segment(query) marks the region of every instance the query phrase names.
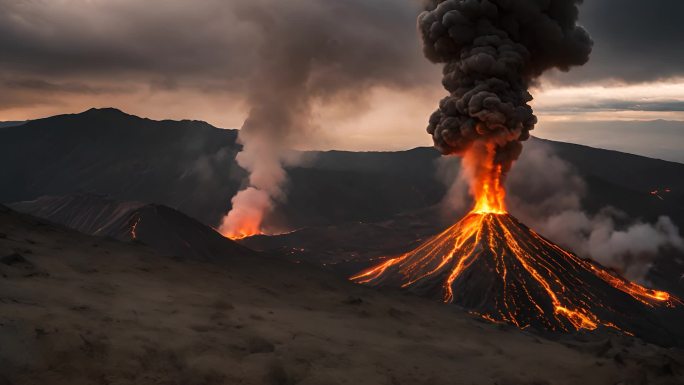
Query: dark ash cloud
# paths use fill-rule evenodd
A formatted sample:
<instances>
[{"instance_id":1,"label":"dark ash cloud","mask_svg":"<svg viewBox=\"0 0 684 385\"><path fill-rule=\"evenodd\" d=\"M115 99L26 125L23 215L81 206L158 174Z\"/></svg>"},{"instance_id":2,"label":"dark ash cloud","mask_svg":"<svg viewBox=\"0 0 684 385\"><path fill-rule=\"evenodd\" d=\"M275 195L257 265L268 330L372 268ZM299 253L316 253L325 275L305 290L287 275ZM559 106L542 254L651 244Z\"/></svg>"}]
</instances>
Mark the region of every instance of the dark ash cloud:
<instances>
[{"instance_id":1,"label":"dark ash cloud","mask_svg":"<svg viewBox=\"0 0 684 385\"><path fill-rule=\"evenodd\" d=\"M485 141L496 145L494 163L506 172L522 150L521 142L527 140L537 121L529 103L533 99L527 89L546 71L555 67L566 72L571 67L585 64L588 60L593 43L586 30L577 25L578 6L583 0L559 0L540 2L521 0L434 0L429 2L427 10L419 16L419 29L423 38L425 57L436 63L444 63L442 84L450 94L440 102L439 109L429 118L428 133L432 136L436 148L446 155L451 154L463 155L477 143Z\"/></svg>"}]
</instances>

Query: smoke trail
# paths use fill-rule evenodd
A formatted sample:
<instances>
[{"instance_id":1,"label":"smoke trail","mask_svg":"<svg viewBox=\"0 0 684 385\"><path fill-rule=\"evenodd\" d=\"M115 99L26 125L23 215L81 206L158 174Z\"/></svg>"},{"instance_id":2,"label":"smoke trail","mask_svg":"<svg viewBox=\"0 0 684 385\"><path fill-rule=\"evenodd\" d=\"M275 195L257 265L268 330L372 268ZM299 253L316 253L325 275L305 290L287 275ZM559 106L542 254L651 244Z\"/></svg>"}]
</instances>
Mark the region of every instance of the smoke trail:
<instances>
[{"instance_id":1,"label":"smoke trail","mask_svg":"<svg viewBox=\"0 0 684 385\"><path fill-rule=\"evenodd\" d=\"M393 0L349 0L342 2L295 0L285 2L276 0L236 0L232 2L240 21L255 26L252 37L256 51L244 54L256 56L250 77L246 83L247 90L246 98L250 108L249 114L239 134L239 141L243 148L237 157L237 163L249 173L248 185L232 199L232 209L223 219L219 229L226 237L239 238L263 232L263 220L278 200L285 198L284 186L287 177L283 164L292 162L290 150L304 144L314 135L316 127L312 122L312 105L332 100L338 102L340 97L357 101L378 84L386 87L426 84L420 71L407 71L396 63L414 62L415 52L405 44L416 36L411 22L418 10L419 6L392 7ZM396 23L388 18L388 11L407 23ZM418 57L415 61L424 62Z\"/></svg>"},{"instance_id":2,"label":"smoke trail","mask_svg":"<svg viewBox=\"0 0 684 385\"><path fill-rule=\"evenodd\" d=\"M239 165L249 172L249 186L232 198L232 209L223 219L219 231L230 238L240 238L260 233L264 215L273 207L273 200L283 196L282 187L286 179L286 173L283 167L284 157L293 144L297 134L302 136L310 127L309 121L311 112L310 101L311 96L306 87L311 71L311 63L316 53L326 42L322 35L310 36L306 28L296 29L284 35L284 26L259 9L247 8L244 15L260 27L264 40L259 50L260 59L251 80L252 86L248 95L248 102L252 107L239 133L238 141L243 147L236 159Z\"/></svg>"},{"instance_id":3,"label":"smoke trail","mask_svg":"<svg viewBox=\"0 0 684 385\"><path fill-rule=\"evenodd\" d=\"M593 43L586 31L577 24L578 6L583 0L551 0L541 1L519 0L428 0L427 9L418 17L418 26L423 38L425 56L434 63L443 63L443 85L450 94L441 101L438 109L430 118L427 131L432 135L435 147L445 155L454 154L461 156L473 148L475 142L486 142L495 144L493 160L500 167L502 179L522 151L522 142L528 139L537 119L528 103L533 99L527 89L546 69L557 68L566 72L572 66L587 63ZM478 181L492 176L478 176Z\"/></svg>"},{"instance_id":4,"label":"smoke trail","mask_svg":"<svg viewBox=\"0 0 684 385\"><path fill-rule=\"evenodd\" d=\"M614 208L604 207L596 212L590 212L581 204L589 191L585 182L571 164L560 158L547 143L535 140L528 146L508 178L510 210L520 219L551 240L583 257L592 258L603 265L617 270L630 280L646 283L649 271L661 252L668 249L684 250L684 241L676 225L667 217L661 217L653 223L629 220L625 214Z\"/></svg>"}]
</instances>

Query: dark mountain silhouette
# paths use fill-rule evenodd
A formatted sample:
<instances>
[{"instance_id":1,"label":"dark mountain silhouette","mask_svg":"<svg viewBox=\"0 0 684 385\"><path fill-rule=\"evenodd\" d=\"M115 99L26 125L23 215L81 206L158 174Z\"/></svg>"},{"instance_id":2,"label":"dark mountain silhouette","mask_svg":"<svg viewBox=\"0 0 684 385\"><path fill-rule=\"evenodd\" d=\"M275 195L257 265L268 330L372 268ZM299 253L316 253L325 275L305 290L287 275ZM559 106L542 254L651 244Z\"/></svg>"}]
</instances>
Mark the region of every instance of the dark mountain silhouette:
<instances>
[{"instance_id":1,"label":"dark mountain silhouette","mask_svg":"<svg viewBox=\"0 0 684 385\"><path fill-rule=\"evenodd\" d=\"M168 206L190 215L211 226L215 226L230 207L230 199L240 187L245 175L233 160L240 147L236 143L237 131L219 129L202 122L192 121L154 121L133 116L114 109L93 109L80 114L58 116L31 121L22 126L0 130L0 178L7 187L0 191L0 202L12 202L35 199L44 195L60 195L82 192L109 195L118 200L152 202ZM288 200L276 210L273 221L287 227L298 227L354 220L380 220L403 210L428 206L439 201L445 190L429 170L407 174L386 172L389 167L378 171L354 168L338 169L316 166L316 161L310 166L289 169L290 182ZM426 149L398 153L398 158L429 165L438 154ZM367 154L372 161L377 156L386 158L385 164L390 166L397 155L390 153ZM315 153L326 159L326 153Z\"/></svg>"},{"instance_id":2,"label":"dark mountain silhouette","mask_svg":"<svg viewBox=\"0 0 684 385\"><path fill-rule=\"evenodd\" d=\"M239 149L236 131L220 129L199 121L156 121L129 115L115 109L93 109L79 114L55 116L0 129L0 179L4 185L0 192L0 202L30 201L46 195L58 196L82 193L106 195L119 202L152 202L178 210L213 228L230 207L230 199L240 187L245 174L236 164L234 158ZM445 225L444 219L429 210L445 196L446 188L435 176L439 154L430 147L398 152L360 152L334 151L305 153L306 162L303 166L289 168L288 200L279 202L270 220L285 230L307 228L303 231L267 239L262 237L244 244L260 250L284 251L304 260L325 259L348 274L361 267L358 261L340 265L340 259L352 261L364 257L404 250ZM662 215L670 216L680 228L684 227L684 165L622 153L563 143L545 141L533 138L526 146L532 147L543 143L551 147L555 153L575 167L587 184L588 190L582 204L590 213L607 206L616 207L633 219L639 218L652 222ZM678 257L675 253L664 261L656 261L654 283L682 293L681 267L675 263ZM650 195L650 190L671 188L665 201ZM359 237L367 232L373 236Z\"/></svg>"},{"instance_id":3,"label":"dark mountain silhouette","mask_svg":"<svg viewBox=\"0 0 684 385\"><path fill-rule=\"evenodd\" d=\"M12 127L19 126L25 123L26 122L20 121L2 121L4 122L0 122L0 129L1 129L8 127Z\"/></svg>"},{"instance_id":4,"label":"dark mountain silhouette","mask_svg":"<svg viewBox=\"0 0 684 385\"><path fill-rule=\"evenodd\" d=\"M105 197L86 194L75 194L70 196L43 197L36 200L16 203L10 205L13 209L69 227L85 234L110 237L124 241L137 241L147 245L164 255L186 257L194 259L218 261L237 256L252 256L256 253L224 237L211 228L177 211L162 205L145 204L137 202L118 202Z\"/></svg>"},{"instance_id":5,"label":"dark mountain silhouette","mask_svg":"<svg viewBox=\"0 0 684 385\"><path fill-rule=\"evenodd\" d=\"M120 201L156 202L181 211L213 227L230 207L230 199L240 187L245 174L236 164L234 158L239 149L236 131L220 129L200 121L155 121L126 114L116 109L93 109L79 114L57 116L30 121L20 126L0 129L0 178L4 185L0 193L0 203L35 199L44 195L63 195L81 192L108 195ZM313 152L304 155L310 159L304 166L289 168L288 201L279 203L271 220L276 226L289 229L310 226L332 225L352 221L372 222L386 220L399 213L429 207L440 202L447 189L435 176L438 153L429 147L399 152L347 152L343 151ZM679 225L684 222L684 165L582 146L546 141L561 157L575 166L590 186L584 206L593 210L611 204L635 217L652 220L661 215L670 215ZM667 202L654 199L647 192L668 186L673 192ZM539 140L532 140L529 145L534 146Z\"/></svg>"}]
</instances>

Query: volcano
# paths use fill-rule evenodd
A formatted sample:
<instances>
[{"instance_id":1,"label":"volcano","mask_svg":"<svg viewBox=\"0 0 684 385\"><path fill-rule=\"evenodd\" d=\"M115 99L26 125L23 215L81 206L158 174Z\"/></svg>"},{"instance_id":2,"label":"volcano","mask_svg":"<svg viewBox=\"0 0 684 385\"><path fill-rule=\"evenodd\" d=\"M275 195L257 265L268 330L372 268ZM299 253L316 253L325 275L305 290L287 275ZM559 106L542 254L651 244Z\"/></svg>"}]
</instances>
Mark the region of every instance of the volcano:
<instances>
[{"instance_id":1,"label":"volcano","mask_svg":"<svg viewBox=\"0 0 684 385\"><path fill-rule=\"evenodd\" d=\"M568 332L608 328L662 343L672 343L672 333L677 334L676 319L682 316L682 302L668 293L649 289L628 281L612 271L592 261L580 258L539 235L509 214L498 212L472 212L458 223L430 239L414 250L395 258L390 259L351 278L354 282L375 286L400 287L422 296L439 298L445 302L457 304L485 319L493 322L511 324L523 329L530 328L555 332Z\"/></svg>"}]
</instances>

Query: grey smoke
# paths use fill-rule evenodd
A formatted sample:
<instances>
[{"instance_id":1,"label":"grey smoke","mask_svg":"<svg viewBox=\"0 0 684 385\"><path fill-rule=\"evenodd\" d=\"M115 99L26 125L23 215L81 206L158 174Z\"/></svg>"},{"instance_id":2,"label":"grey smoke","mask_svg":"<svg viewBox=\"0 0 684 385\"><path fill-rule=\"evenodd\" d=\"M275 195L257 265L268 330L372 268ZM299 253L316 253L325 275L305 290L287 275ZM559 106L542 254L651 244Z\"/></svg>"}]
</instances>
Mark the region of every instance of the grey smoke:
<instances>
[{"instance_id":1,"label":"grey smoke","mask_svg":"<svg viewBox=\"0 0 684 385\"><path fill-rule=\"evenodd\" d=\"M673 248L684 251L684 241L677 226L665 215L653 223L641 221L631 221L626 214L611 207L605 207L594 213L588 212L582 205L582 200L588 192L586 184L572 165L557 156L550 146L540 141L531 141L526 148L507 178L507 204L510 212L524 223L554 242L584 258L590 258L625 275L629 279L645 283L648 272L660 252L666 248ZM456 217L468 211L472 206L472 198L468 193L468 184L459 171L458 160L453 158L441 158L438 163L438 177L451 187L442 204L446 213L455 213Z\"/></svg>"},{"instance_id":2,"label":"grey smoke","mask_svg":"<svg viewBox=\"0 0 684 385\"><path fill-rule=\"evenodd\" d=\"M237 138L243 149L237 156L238 164L249 172L249 177L244 189L232 198L232 210L223 220L220 231L229 235L249 222L264 230L261 223L277 202L286 199L286 174L284 167L286 163L297 163L291 150L306 144L320 130L312 122L312 109L315 102L345 97L361 98L374 85L397 86L413 83L412 78L425 75L407 73L391 63L401 62L404 55L419 47L401 47L395 43L387 44L389 34L398 33L391 38L401 40L402 33L392 30L381 16L384 9L391 6L389 1L375 1L370 3L360 0L323 4L306 1L283 2L274 0L240 1L236 8L236 14L241 22L253 25L255 33L251 38L257 59L253 65L245 94L250 110Z\"/></svg>"},{"instance_id":3,"label":"grey smoke","mask_svg":"<svg viewBox=\"0 0 684 385\"><path fill-rule=\"evenodd\" d=\"M463 154L479 139L497 144L495 163L507 171L520 154L523 141L528 139L537 119L528 103L533 99L527 89L541 74L554 67L566 72L571 66L581 65L587 62L593 43L586 31L577 25L579 0L558 0L540 1L518 0L433 0L427 2L427 10L419 16L418 26L423 38L425 57L436 63L444 63L443 84L450 94L440 102L439 108L430 118L428 131L432 136L436 147L444 154Z\"/></svg>"},{"instance_id":4,"label":"grey smoke","mask_svg":"<svg viewBox=\"0 0 684 385\"><path fill-rule=\"evenodd\" d=\"M684 251L684 242L678 229L667 216L660 217L655 223L646 223L642 221L632 221L623 213L611 207L606 207L593 214L586 211L582 206L582 199L587 193L587 186L571 165L554 154L550 147L542 142L536 141L529 144L510 174L507 183L509 192L508 201L511 212L546 237L583 257L591 258L604 265L618 270L630 279L644 282L647 274L654 260L664 248L676 248Z\"/></svg>"}]
</instances>

